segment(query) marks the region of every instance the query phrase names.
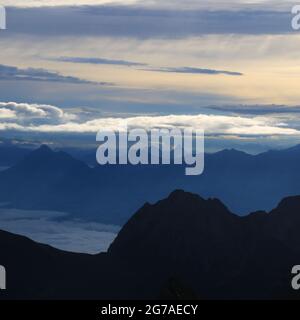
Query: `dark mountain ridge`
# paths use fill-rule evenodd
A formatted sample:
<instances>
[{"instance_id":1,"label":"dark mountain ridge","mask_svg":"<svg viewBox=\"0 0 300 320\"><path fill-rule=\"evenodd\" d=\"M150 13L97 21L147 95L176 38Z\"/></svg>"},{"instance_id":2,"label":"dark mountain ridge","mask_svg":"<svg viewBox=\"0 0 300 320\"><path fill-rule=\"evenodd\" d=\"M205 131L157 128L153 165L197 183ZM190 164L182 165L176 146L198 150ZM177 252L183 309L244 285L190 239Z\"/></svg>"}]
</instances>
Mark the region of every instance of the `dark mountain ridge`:
<instances>
[{"instance_id":1,"label":"dark mountain ridge","mask_svg":"<svg viewBox=\"0 0 300 320\"><path fill-rule=\"evenodd\" d=\"M0 264L6 266L9 272L8 289L5 293L1 293L3 298L78 299L140 299L164 297L164 293L169 291L170 286L180 283L197 297L207 299L299 299L299 294L291 289L291 268L300 263L300 197L285 198L275 209L268 213L258 212L241 218L231 213L218 199L204 199L196 195L177 190L166 199L152 205L146 204L129 220L105 254L90 255L66 253L5 232L0 232Z\"/></svg>"}]
</instances>

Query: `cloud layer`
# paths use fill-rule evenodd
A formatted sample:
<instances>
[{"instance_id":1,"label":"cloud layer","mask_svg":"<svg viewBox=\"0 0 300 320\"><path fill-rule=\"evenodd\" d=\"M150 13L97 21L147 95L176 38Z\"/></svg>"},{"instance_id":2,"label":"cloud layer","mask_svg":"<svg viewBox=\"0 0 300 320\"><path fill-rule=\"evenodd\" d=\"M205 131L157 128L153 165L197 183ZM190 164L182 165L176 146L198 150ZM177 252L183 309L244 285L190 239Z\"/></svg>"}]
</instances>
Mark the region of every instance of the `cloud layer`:
<instances>
[{"instance_id":1,"label":"cloud layer","mask_svg":"<svg viewBox=\"0 0 300 320\"><path fill-rule=\"evenodd\" d=\"M229 105L225 106L210 106L209 109L217 111L220 111L228 113L238 114L251 115L258 115L279 114L296 114L300 113L300 106L296 106L290 107L292 106L278 105L250 105L252 106L246 105Z\"/></svg>"},{"instance_id":2,"label":"cloud layer","mask_svg":"<svg viewBox=\"0 0 300 320\"><path fill-rule=\"evenodd\" d=\"M176 67L174 68L162 68L152 69L148 69L146 70L153 71L163 72L172 73L191 74L197 74L216 75L224 75L237 76L241 76L244 74L239 72L222 70L208 69L193 67Z\"/></svg>"},{"instance_id":3,"label":"cloud layer","mask_svg":"<svg viewBox=\"0 0 300 320\"><path fill-rule=\"evenodd\" d=\"M120 227L92 222L87 222L71 219L66 213L43 211L32 211L12 209L5 209L0 207L0 219L1 229L7 231L26 236L38 242L51 245L56 248L72 252L77 252L95 254L106 251L119 232ZM59 221L56 219L67 218L69 219Z\"/></svg>"},{"instance_id":4,"label":"cloud layer","mask_svg":"<svg viewBox=\"0 0 300 320\"><path fill-rule=\"evenodd\" d=\"M118 60L102 58L97 58L89 57L91 58L81 57L61 57L57 58L52 58L49 60L64 62L76 63L87 64L106 65L110 65L125 66L131 67L146 66L147 64L137 62L122 60Z\"/></svg>"},{"instance_id":5,"label":"cloud layer","mask_svg":"<svg viewBox=\"0 0 300 320\"><path fill-rule=\"evenodd\" d=\"M111 65L131 67L135 67L138 71L140 69L137 67L149 67L142 69L143 71L162 72L170 73L193 74L217 75L221 75L242 76L244 73L239 72L223 70L219 70L203 68L193 67L164 67L156 68L148 64L130 61L122 60L117 60L102 58L96 58L88 57L90 58L82 57L60 57L58 58L51 58L48 60L56 61L74 63L84 64L107 65Z\"/></svg>"},{"instance_id":6,"label":"cloud layer","mask_svg":"<svg viewBox=\"0 0 300 320\"><path fill-rule=\"evenodd\" d=\"M26 81L50 82L54 82L74 84L91 84L108 85L112 85L111 83L101 82L103 83L89 81L74 77L70 76L64 76L56 72L52 72L44 69L31 68L21 69L17 67L4 65L0 65L0 80Z\"/></svg>"},{"instance_id":7,"label":"cloud layer","mask_svg":"<svg viewBox=\"0 0 300 320\"><path fill-rule=\"evenodd\" d=\"M120 5L69 7L47 7L22 9L17 7L8 9L9 23L6 35L25 34L61 37L66 36L87 36L130 37L139 39L154 38L179 38L212 34L245 34L249 35L262 34L277 34L292 33L290 9L286 11L277 11L272 5L266 10L250 10L245 6L235 10L224 10L215 4L209 9L185 9L173 7L145 6L124 6Z\"/></svg>"},{"instance_id":8,"label":"cloud layer","mask_svg":"<svg viewBox=\"0 0 300 320\"><path fill-rule=\"evenodd\" d=\"M11 103L0 103L0 113L3 119L0 123L0 130L8 130L30 132L63 133L95 133L101 130L113 131L127 124L129 128L142 128L146 129L157 128L183 128L204 129L207 135L211 135L220 136L224 135L233 136L291 136L300 135L300 131L289 124L286 117L284 119L277 116L272 117L256 116L220 115L214 114L180 115L154 116L141 116L122 118L115 117L105 118L93 118L93 114L90 115L90 119L82 120L74 113L66 113L58 107L43 105L20 104L11 102ZM6 119L2 116L6 114Z\"/></svg>"}]
</instances>

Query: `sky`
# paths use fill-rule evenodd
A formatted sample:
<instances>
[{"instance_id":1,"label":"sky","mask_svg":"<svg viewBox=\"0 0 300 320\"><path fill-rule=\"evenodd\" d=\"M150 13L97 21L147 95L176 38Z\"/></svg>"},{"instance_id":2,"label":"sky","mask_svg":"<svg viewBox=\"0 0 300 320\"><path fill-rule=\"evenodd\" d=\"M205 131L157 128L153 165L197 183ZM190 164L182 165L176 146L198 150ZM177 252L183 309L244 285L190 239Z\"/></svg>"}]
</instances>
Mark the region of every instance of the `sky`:
<instances>
[{"instance_id":1,"label":"sky","mask_svg":"<svg viewBox=\"0 0 300 320\"><path fill-rule=\"evenodd\" d=\"M272 148L281 148L300 143L299 99L300 53L300 33L291 29L293 2L279 0L261 1L249 0L222 1L136 0L131 1L77 0L0 0L7 10L7 30L0 30L0 137L42 140L46 133L48 139L62 135L72 137L80 135L95 140L95 133L102 128L112 128L126 120L134 127L141 126L147 128L155 126L180 127L193 127L205 129L211 148L216 149L229 146L252 151Z\"/></svg>"}]
</instances>

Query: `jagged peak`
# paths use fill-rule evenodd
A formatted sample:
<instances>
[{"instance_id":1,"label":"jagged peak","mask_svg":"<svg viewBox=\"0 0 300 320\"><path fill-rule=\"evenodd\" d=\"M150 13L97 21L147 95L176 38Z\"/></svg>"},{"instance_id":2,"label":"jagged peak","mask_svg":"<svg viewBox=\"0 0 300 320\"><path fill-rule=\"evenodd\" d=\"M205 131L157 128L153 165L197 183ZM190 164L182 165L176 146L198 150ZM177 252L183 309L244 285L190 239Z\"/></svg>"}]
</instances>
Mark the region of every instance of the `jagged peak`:
<instances>
[{"instance_id":1,"label":"jagged peak","mask_svg":"<svg viewBox=\"0 0 300 320\"><path fill-rule=\"evenodd\" d=\"M48 145L44 144L43 143L40 147L33 151L34 152L42 152L46 153L45 152L49 153L53 153L54 152Z\"/></svg>"},{"instance_id":2,"label":"jagged peak","mask_svg":"<svg viewBox=\"0 0 300 320\"><path fill-rule=\"evenodd\" d=\"M232 148L230 149L224 149L220 151L215 153L215 154L228 155L236 155L251 156L251 155L243 151Z\"/></svg>"}]
</instances>

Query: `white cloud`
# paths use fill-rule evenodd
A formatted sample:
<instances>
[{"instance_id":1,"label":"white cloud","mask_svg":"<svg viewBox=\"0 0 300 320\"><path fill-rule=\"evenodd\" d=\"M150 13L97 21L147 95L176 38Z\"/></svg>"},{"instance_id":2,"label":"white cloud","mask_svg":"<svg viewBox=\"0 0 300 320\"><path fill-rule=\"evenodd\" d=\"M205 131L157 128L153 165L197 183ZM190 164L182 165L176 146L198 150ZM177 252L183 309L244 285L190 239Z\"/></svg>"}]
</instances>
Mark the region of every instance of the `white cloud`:
<instances>
[{"instance_id":1,"label":"white cloud","mask_svg":"<svg viewBox=\"0 0 300 320\"><path fill-rule=\"evenodd\" d=\"M16 117L16 113L12 110L5 108L1 108L0 106L0 119L7 119Z\"/></svg>"},{"instance_id":2,"label":"white cloud","mask_svg":"<svg viewBox=\"0 0 300 320\"><path fill-rule=\"evenodd\" d=\"M0 219L1 229L10 232L26 236L38 242L44 243L63 250L74 252L78 252L94 254L107 251L109 246L119 232L120 226L106 225L94 222L86 222L78 220L70 219L62 221L57 221L56 219L69 216L67 214L58 212L40 211L32 211L0 208Z\"/></svg>"},{"instance_id":3,"label":"white cloud","mask_svg":"<svg viewBox=\"0 0 300 320\"><path fill-rule=\"evenodd\" d=\"M116 117L81 120L79 116L73 113L67 113L57 107L45 105L29 104L20 104L13 102L9 103L0 103L0 110L10 110L14 112L14 116L7 121L0 122L0 130L12 130L28 132L67 133L97 133L100 129L110 131L122 127L125 123L130 128L143 128L147 129L156 128L185 128L204 129L207 135L231 135L242 136L246 135L255 136L300 135L300 131L288 125L289 119L286 115L282 118L278 115L274 116L246 116L224 115L208 114L186 115L146 116L138 116L123 118Z\"/></svg>"},{"instance_id":4,"label":"white cloud","mask_svg":"<svg viewBox=\"0 0 300 320\"><path fill-rule=\"evenodd\" d=\"M55 124L64 123L67 121L76 120L76 115L64 112L63 110L57 107L49 105L30 104L24 103L20 103L10 102L6 103L4 102L0 102L0 118L5 118L9 120L8 124L16 124L23 125L35 123L48 123Z\"/></svg>"}]
</instances>

